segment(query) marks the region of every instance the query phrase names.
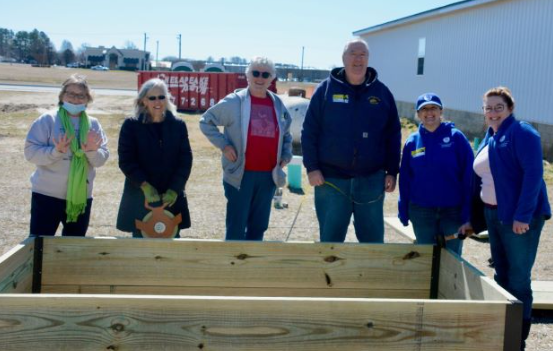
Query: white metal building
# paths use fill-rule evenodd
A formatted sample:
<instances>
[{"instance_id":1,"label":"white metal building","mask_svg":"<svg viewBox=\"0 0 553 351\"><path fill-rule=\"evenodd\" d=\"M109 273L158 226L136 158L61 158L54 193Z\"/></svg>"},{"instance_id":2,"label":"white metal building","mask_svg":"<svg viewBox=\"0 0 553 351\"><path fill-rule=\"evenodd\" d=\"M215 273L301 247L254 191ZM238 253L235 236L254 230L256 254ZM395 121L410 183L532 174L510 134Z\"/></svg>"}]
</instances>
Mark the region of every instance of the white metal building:
<instances>
[{"instance_id":1,"label":"white metal building","mask_svg":"<svg viewBox=\"0 0 553 351\"><path fill-rule=\"evenodd\" d=\"M464 118L475 118L471 113L481 114L481 97L487 89L500 85L508 86L513 93L516 103L515 113L517 118L531 122L537 127L548 145L544 145L544 151L553 153L553 0L466 0L375 26L353 32L368 42L370 47L369 65L379 71L379 77L392 91L399 103L414 103L418 95L432 90L441 97L447 110L465 111ZM481 125L482 118L476 117Z\"/></svg>"}]
</instances>

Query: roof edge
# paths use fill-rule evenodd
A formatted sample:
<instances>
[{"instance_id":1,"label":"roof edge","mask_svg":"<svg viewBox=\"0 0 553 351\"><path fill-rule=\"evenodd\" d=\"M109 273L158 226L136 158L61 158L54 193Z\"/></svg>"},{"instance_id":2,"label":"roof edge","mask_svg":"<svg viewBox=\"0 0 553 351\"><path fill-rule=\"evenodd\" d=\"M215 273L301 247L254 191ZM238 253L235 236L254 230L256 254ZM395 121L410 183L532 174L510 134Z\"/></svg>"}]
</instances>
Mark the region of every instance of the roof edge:
<instances>
[{"instance_id":1,"label":"roof edge","mask_svg":"<svg viewBox=\"0 0 553 351\"><path fill-rule=\"evenodd\" d=\"M352 32L353 36L359 36L370 33L391 28L394 27L422 20L439 15L447 14L464 9L502 0L464 0L432 9L408 16L359 30Z\"/></svg>"}]
</instances>

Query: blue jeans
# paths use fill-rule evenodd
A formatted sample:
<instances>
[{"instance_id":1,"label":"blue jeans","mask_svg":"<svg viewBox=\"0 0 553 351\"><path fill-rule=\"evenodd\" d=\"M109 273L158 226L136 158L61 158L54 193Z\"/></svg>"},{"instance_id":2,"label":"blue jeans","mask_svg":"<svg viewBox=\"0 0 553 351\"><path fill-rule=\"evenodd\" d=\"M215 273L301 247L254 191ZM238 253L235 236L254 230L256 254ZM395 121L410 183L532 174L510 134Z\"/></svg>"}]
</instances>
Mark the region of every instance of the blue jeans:
<instances>
[{"instance_id":1,"label":"blue jeans","mask_svg":"<svg viewBox=\"0 0 553 351\"><path fill-rule=\"evenodd\" d=\"M91 214L92 198L88 199L84 214L79 215L76 222L67 222L66 207L66 200L56 198L33 192L31 202L30 237L43 236L54 236L61 222L63 226L61 236L85 236L88 228Z\"/></svg>"},{"instance_id":2,"label":"blue jeans","mask_svg":"<svg viewBox=\"0 0 553 351\"><path fill-rule=\"evenodd\" d=\"M326 181L336 186L340 191L327 184L315 187L315 207L320 229L320 242L344 242L352 214L354 218L354 227L358 241L362 243L383 243L384 233L383 211L384 195L384 184L385 174L382 170L366 177L358 177L350 179L325 178Z\"/></svg>"},{"instance_id":3,"label":"blue jeans","mask_svg":"<svg viewBox=\"0 0 553 351\"><path fill-rule=\"evenodd\" d=\"M241 183L240 189L237 189L231 185L223 182L224 189L227 200L226 227L226 235L225 240L252 240L259 241L263 240L264 233L268 227L272 202L276 187L273 180L271 171L265 172L249 171L245 171Z\"/></svg>"},{"instance_id":4,"label":"blue jeans","mask_svg":"<svg viewBox=\"0 0 553 351\"><path fill-rule=\"evenodd\" d=\"M409 207L409 219L411 220L416 238L418 244L437 244L437 240L438 236L445 237L457 233L459 227L463 224L461 218L461 209L458 207L438 207L430 208L422 207L410 202ZM458 239L453 239L445 242L447 248L461 256L462 251L462 241Z\"/></svg>"},{"instance_id":5,"label":"blue jeans","mask_svg":"<svg viewBox=\"0 0 553 351\"><path fill-rule=\"evenodd\" d=\"M490 246L492 258L495 266L495 273L494 277L495 281L523 303L523 319L530 320L531 316L533 298L531 287L531 271L536 258L539 241L542 229L544 225L544 218L533 218L529 225L529 230L524 234L515 234L512 229L512 223L503 223L499 221L496 209L485 208L485 216L488 227Z\"/></svg>"}]
</instances>

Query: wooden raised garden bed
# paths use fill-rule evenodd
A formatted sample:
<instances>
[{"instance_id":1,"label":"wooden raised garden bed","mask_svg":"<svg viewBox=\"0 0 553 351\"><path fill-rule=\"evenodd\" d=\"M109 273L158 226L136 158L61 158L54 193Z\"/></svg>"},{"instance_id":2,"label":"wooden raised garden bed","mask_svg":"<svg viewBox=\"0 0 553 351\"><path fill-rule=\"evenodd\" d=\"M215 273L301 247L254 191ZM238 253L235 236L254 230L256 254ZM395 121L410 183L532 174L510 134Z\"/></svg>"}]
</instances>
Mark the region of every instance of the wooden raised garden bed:
<instances>
[{"instance_id":1,"label":"wooden raised garden bed","mask_svg":"<svg viewBox=\"0 0 553 351\"><path fill-rule=\"evenodd\" d=\"M286 350L346 350L441 350L519 350L522 304L465 261L450 252L430 246L405 244L339 244L264 242L238 242L138 239L45 237L29 238L0 258L0 350Z\"/></svg>"}]
</instances>

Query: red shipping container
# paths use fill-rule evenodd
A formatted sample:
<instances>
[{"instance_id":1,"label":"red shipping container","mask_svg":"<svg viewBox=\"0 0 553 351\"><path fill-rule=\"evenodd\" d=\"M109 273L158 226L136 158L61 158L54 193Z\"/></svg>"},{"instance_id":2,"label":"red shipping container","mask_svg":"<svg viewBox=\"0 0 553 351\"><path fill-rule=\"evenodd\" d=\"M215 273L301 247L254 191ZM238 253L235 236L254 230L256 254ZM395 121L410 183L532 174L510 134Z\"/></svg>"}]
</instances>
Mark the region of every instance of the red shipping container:
<instances>
[{"instance_id":1,"label":"red shipping container","mask_svg":"<svg viewBox=\"0 0 553 351\"><path fill-rule=\"evenodd\" d=\"M237 89L247 87L247 82L246 75L242 73L213 73L193 72L171 71L140 71L138 75L138 90L148 79L157 78L164 80L168 86L174 102L178 110L204 111L215 104L227 95ZM276 93L276 80L274 80L268 89Z\"/></svg>"}]
</instances>

